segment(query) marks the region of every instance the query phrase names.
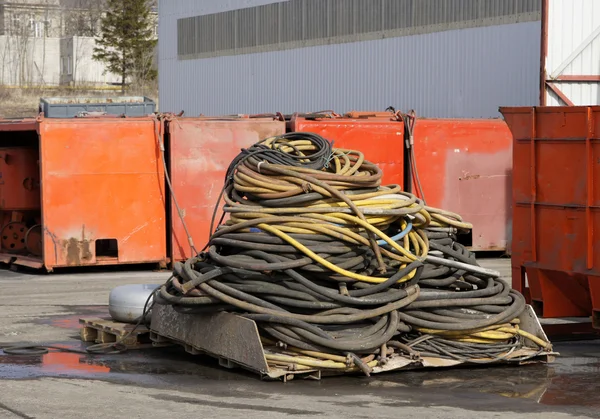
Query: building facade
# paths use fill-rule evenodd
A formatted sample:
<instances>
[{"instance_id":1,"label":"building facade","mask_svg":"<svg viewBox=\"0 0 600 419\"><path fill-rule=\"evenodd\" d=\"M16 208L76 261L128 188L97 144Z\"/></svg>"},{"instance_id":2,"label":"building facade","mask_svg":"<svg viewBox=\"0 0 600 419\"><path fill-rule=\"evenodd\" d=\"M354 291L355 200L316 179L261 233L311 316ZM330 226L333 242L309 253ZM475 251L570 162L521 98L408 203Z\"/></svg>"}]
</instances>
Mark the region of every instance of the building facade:
<instances>
[{"instance_id":1,"label":"building facade","mask_svg":"<svg viewBox=\"0 0 600 419\"><path fill-rule=\"evenodd\" d=\"M0 0L0 86L11 86L15 87L34 86L39 87L64 85L95 88L120 83L120 77L106 71L104 64L92 59L95 44L95 37L100 33L100 21L104 12L103 0ZM157 13L154 9L155 27L157 28Z\"/></svg>"},{"instance_id":2,"label":"building facade","mask_svg":"<svg viewBox=\"0 0 600 419\"><path fill-rule=\"evenodd\" d=\"M225 114L333 110L340 112L355 110L384 110L389 106L404 110L415 109L419 115L434 117L499 117L498 106L537 105L539 98L539 78L541 23L541 0L233 0L218 2L207 0L172 0L159 2L159 86L161 109L165 111L185 110L187 114Z\"/></svg>"}]
</instances>

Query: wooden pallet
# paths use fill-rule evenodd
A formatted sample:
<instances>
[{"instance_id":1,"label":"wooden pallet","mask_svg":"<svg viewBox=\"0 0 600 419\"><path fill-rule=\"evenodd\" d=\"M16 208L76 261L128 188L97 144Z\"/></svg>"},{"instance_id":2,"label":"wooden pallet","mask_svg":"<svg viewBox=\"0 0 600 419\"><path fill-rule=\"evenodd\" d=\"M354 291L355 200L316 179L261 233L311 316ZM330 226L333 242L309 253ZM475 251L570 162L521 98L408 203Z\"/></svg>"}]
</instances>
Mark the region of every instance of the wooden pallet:
<instances>
[{"instance_id":1,"label":"wooden pallet","mask_svg":"<svg viewBox=\"0 0 600 419\"><path fill-rule=\"evenodd\" d=\"M141 349L158 346L152 343L149 336L149 329L143 325L139 325L136 329L134 324L123 323L104 318L80 318L79 323L83 325L80 330L80 334L82 342L108 343L119 342L124 345L129 349Z\"/></svg>"}]
</instances>

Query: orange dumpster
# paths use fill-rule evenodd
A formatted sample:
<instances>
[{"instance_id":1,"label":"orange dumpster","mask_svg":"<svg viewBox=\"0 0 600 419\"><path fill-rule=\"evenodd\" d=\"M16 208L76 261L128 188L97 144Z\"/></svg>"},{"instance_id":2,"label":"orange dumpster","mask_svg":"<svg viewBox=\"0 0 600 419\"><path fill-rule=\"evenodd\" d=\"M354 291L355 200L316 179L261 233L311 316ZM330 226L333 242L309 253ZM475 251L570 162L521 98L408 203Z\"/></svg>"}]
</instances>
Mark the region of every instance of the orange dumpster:
<instances>
[{"instance_id":1,"label":"orange dumpster","mask_svg":"<svg viewBox=\"0 0 600 419\"><path fill-rule=\"evenodd\" d=\"M592 317L593 326L600 329L600 236L596 233L600 227L600 188L597 180L600 174L600 107L575 106L571 107L544 107L500 108L514 138L513 167L513 226L512 271L513 287L526 295L538 313L545 317Z\"/></svg>"},{"instance_id":2,"label":"orange dumpster","mask_svg":"<svg viewBox=\"0 0 600 419\"><path fill-rule=\"evenodd\" d=\"M212 216L224 184L226 170L233 159L243 148L248 147L266 138L285 133L285 123L275 118L224 117L218 118L201 117L199 118L177 118L170 121L166 129L166 145L169 152L169 161L174 199L171 199L170 214L170 238L171 247L170 256L173 261L180 261L192 256L191 244L199 251L207 243L211 233L210 228ZM192 243L187 240L186 226L192 239ZM177 204L179 205L181 216L177 214Z\"/></svg>"},{"instance_id":3,"label":"orange dumpster","mask_svg":"<svg viewBox=\"0 0 600 419\"><path fill-rule=\"evenodd\" d=\"M288 132L311 132L316 133L328 140L333 141L334 147L356 150L360 150L368 160L379 166L383 171L383 184L397 184L402 187L404 183L404 122L391 113L384 113L352 112L350 117L343 117L333 114L329 117L319 114L311 115L293 115L288 123Z\"/></svg>"},{"instance_id":4,"label":"orange dumpster","mask_svg":"<svg viewBox=\"0 0 600 419\"><path fill-rule=\"evenodd\" d=\"M50 271L58 267L142 263L166 264L166 224L164 170L156 138L156 121L152 118L107 118L45 119L40 117L36 120L12 121L0 121L0 147L31 147L37 154L31 158L39 162L39 172L35 172L31 163L24 166L27 170L26 179L30 178L37 195L31 202L41 202L39 208L1 208L3 224L19 222L19 228L11 230L13 243L21 242L28 245L18 249L2 247L0 261L37 268L44 267Z\"/></svg>"},{"instance_id":5,"label":"orange dumpster","mask_svg":"<svg viewBox=\"0 0 600 419\"><path fill-rule=\"evenodd\" d=\"M461 237L465 245L476 251L501 251L510 250L511 232L511 209L512 139L510 131L501 119L435 119L417 118L414 124L413 135L414 155L424 197L427 205L455 212L474 225L470 236ZM413 191L419 195L418 186L413 178Z\"/></svg>"}]
</instances>

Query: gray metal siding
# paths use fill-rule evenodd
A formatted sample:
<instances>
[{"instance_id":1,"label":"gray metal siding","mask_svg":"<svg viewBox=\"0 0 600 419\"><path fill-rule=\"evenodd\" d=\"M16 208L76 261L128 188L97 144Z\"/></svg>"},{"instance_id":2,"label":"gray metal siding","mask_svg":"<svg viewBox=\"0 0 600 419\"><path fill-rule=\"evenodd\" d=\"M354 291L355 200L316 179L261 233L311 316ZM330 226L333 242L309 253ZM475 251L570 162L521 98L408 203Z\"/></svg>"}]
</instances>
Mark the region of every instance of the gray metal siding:
<instances>
[{"instance_id":1,"label":"gray metal siding","mask_svg":"<svg viewBox=\"0 0 600 419\"><path fill-rule=\"evenodd\" d=\"M281 2L210 14L178 18L177 34L178 59L194 59L265 52L321 45L354 42L443 31L541 20L541 0L337 0L289 0ZM228 44L223 48L214 48L224 32L236 35L235 43ZM219 18L221 25L217 30L214 20Z\"/></svg>"},{"instance_id":2,"label":"gray metal siding","mask_svg":"<svg viewBox=\"0 0 600 419\"><path fill-rule=\"evenodd\" d=\"M353 110L383 110L390 105L402 110L415 109L419 115L430 117L499 117L498 106L528 106L537 104L539 95L540 21L466 29L376 40L242 55L190 60L177 60L177 20L186 14L161 13L160 20L160 111L186 111L186 115L218 115L222 114L309 111L332 109L338 112ZM189 16L200 14L194 7L184 8L181 4L195 0L172 1Z\"/></svg>"}]
</instances>

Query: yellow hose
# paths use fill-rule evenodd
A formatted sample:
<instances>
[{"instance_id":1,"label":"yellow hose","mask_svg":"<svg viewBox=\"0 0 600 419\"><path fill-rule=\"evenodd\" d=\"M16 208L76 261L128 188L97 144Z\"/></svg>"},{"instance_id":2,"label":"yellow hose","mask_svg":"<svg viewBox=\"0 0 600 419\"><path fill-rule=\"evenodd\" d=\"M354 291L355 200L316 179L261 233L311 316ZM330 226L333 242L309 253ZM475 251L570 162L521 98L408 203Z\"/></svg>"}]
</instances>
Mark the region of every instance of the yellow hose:
<instances>
[{"instance_id":1,"label":"yellow hose","mask_svg":"<svg viewBox=\"0 0 600 419\"><path fill-rule=\"evenodd\" d=\"M385 282L387 278L374 277L358 274L339 267L321 257L294 239L277 228L266 224L259 224L258 228L277 236L292 245L300 251L319 263L331 270L339 274L355 280L370 283L380 283ZM415 269L410 274L402 278L397 282L405 282L411 279L414 275Z\"/></svg>"},{"instance_id":2,"label":"yellow hose","mask_svg":"<svg viewBox=\"0 0 600 419\"><path fill-rule=\"evenodd\" d=\"M300 357L294 357L285 355L265 354L266 361L284 362L282 363L297 364L316 368L331 369L335 369L347 371L359 370L355 367L348 367L346 363L332 361L330 360L318 360L310 358ZM372 361L366 364L370 367L374 367L378 365L378 361Z\"/></svg>"}]
</instances>

